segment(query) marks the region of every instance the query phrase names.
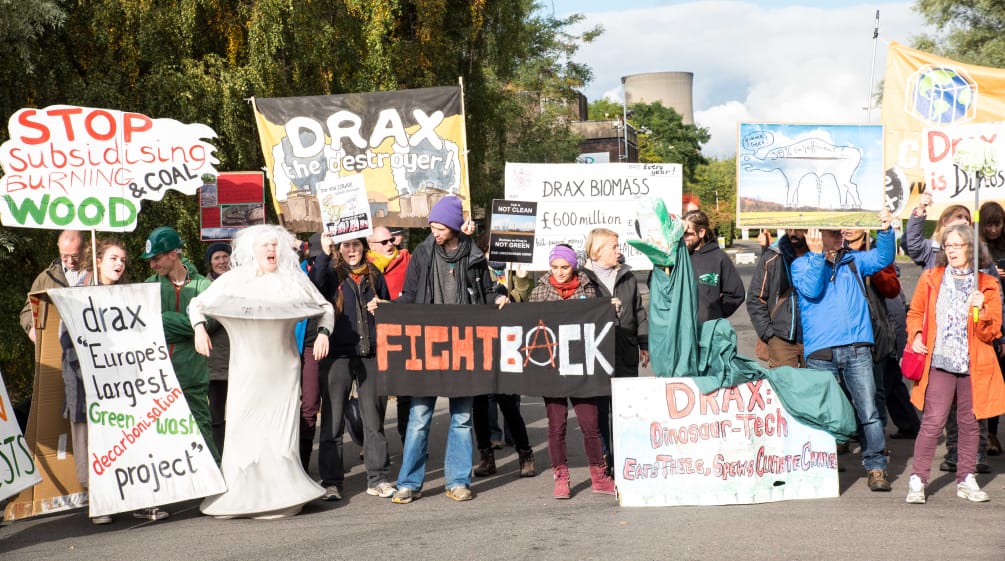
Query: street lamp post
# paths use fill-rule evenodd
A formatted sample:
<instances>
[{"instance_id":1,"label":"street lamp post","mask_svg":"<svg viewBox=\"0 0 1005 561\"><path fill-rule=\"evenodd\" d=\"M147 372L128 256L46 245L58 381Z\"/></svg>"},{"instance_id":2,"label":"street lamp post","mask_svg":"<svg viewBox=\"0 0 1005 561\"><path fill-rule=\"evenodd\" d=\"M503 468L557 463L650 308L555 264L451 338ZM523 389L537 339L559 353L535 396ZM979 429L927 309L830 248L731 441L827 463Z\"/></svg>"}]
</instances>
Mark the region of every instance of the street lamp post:
<instances>
[{"instance_id":1,"label":"street lamp post","mask_svg":"<svg viewBox=\"0 0 1005 561\"><path fill-rule=\"evenodd\" d=\"M627 120L628 115L627 104L627 93L625 85L626 81L626 77L621 77L621 80L623 88L623 126L625 127L624 132L624 154L625 152L624 160L629 162L629 148L628 143Z\"/></svg>"}]
</instances>

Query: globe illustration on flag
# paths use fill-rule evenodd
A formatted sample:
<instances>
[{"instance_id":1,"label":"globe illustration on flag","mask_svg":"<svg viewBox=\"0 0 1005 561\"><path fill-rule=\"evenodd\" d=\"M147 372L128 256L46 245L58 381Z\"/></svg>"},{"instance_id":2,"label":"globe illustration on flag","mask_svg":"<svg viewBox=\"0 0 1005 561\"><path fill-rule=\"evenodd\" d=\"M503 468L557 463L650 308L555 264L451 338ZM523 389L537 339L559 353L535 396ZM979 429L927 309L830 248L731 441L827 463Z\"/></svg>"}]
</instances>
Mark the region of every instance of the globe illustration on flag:
<instances>
[{"instance_id":1,"label":"globe illustration on flag","mask_svg":"<svg viewBox=\"0 0 1005 561\"><path fill-rule=\"evenodd\" d=\"M913 95L907 98L907 103L911 105L908 109L915 117L925 122L939 124L946 124L964 122L973 118L976 111L976 102L978 93L976 83L960 71L953 68L927 66L915 73L911 79Z\"/></svg>"}]
</instances>

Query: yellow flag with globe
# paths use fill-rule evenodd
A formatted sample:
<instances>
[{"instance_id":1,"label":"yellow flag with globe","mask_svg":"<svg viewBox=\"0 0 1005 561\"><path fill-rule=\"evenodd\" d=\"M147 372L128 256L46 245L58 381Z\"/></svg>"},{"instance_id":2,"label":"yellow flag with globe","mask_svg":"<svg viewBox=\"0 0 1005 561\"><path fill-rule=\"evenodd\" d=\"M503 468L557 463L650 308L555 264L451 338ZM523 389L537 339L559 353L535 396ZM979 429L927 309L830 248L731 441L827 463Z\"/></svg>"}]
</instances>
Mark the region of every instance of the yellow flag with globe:
<instances>
[{"instance_id":1,"label":"yellow flag with globe","mask_svg":"<svg viewBox=\"0 0 1005 561\"><path fill-rule=\"evenodd\" d=\"M934 204L928 216L939 213L946 205L956 203L972 205L976 189L1005 186L1005 170L999 170L997 162L1005 162L1005 69L970 65L893 43L889 46L883 94L883 113L887 206L897 215L914 207L920 193L927 190L933 194ZM981 194L981 199L998 198L989 189Z\"/></svg>"}]
</instances>

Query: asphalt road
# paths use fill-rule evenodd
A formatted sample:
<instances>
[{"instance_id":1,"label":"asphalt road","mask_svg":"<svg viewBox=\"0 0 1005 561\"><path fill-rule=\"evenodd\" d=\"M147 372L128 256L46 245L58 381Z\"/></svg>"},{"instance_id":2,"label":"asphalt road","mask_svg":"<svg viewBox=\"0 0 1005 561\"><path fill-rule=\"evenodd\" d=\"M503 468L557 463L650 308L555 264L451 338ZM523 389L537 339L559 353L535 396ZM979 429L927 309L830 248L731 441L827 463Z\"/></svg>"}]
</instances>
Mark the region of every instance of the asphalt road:
<instances>
[{"instance_id":1,"label":"asphalt road","mask_svg":"<svg viewBox=\"0 0 1005 561\"><path fill-rule=\"evenodd\" d=\"M990 458L995 473L978 479L991 496L990 503L972 504L956 497L953 475L934 472L927 505L906 505L904 500L913 441L887 440L892 453L889 471L895 490L891 493L870 493L856 455L841 457L848 470L840 474L840 498L738 506L650 508L620 508L612 497L592 495L576 423L570 423L570 458L574 497L566 501L552 500L546 445L546 419L540 398L525 398L523 407L540 474L533 478L517 478L518 462L512 447L498 454L499 474L474 481L475 501L455 503L443 495L442 455L447 421L446 400L440 400L432 432L430 467L423 498L405 506L366 495L363 469L354 444L346 443L347 472L345 500L335 503L312 502L299 516L277 521L219 520L201 516L196 501L167 506L172 517L158 522L143 522L121 515L110 526L92 527L83 511L4 524L0 529L0 559L5 561L54 559L91 560L179 559L234 560L311 559L352 560L488 560L503 559L692 560L744 559L752 561L784 559L911 560L1005 560L1005 477L1005 461L1000 457ZM737 330L741 354L753 355L754 336L743 308L731 320ZM910 296L920 270L908 263L902 263L905 291ZM392 463L400 460L401 444L392 436ZM389 435L396 435L392 406L386 426ZM753 266L740 265L741 276L748 282Z\"/></svg>"}]
</instances>

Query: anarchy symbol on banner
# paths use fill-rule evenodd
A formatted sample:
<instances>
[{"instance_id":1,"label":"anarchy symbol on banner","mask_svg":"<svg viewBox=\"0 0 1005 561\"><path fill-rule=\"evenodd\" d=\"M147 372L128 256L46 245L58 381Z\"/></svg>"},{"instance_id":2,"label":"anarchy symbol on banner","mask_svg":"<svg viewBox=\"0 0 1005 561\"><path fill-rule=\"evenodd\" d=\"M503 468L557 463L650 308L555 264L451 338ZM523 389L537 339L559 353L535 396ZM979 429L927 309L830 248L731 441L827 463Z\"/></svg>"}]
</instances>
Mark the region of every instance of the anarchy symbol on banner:
<instances>
[{"instance_id":1,"label":"anarchy symbol on banner","mask_svg":"<svg viewBox=\"0 0 1005 561\"><path fill-rule=\"evenodd\" d=\"M558 345L555 341L555 334L551 329L544 325L543 320L539 320L538 325L528 332L525 338L525 346L518 349L525 354L525 360L523 366L527 366L528 362L532 362L538 366L544 366L549 365L555 369L555 349ZM548 357L547 361L540 362L531 357L533 351L542 348L547 349ZM539 336L544 338L544 343L539 343Z\"/></svg>"}]
</instances>

